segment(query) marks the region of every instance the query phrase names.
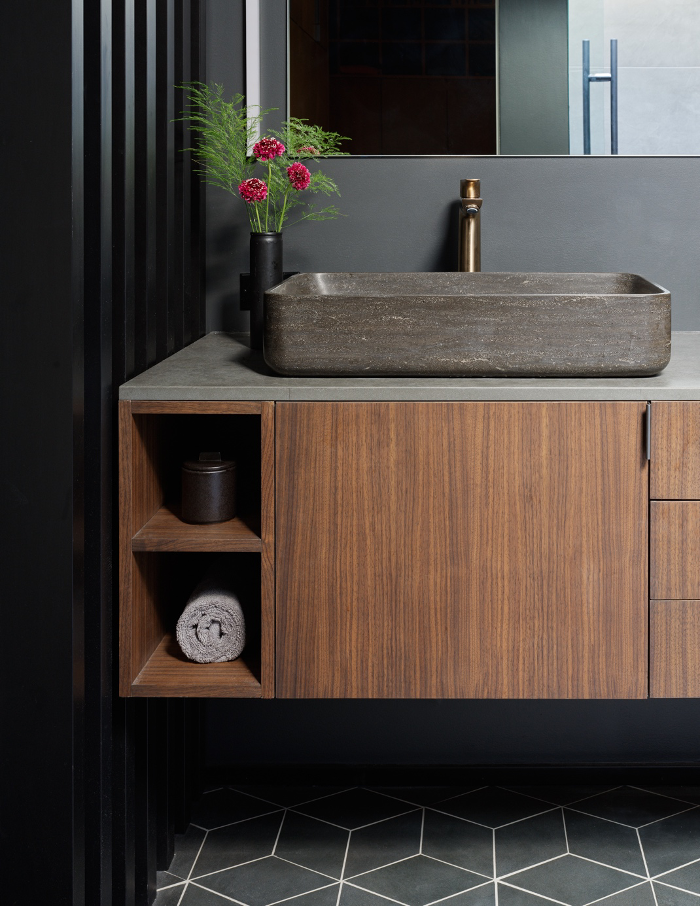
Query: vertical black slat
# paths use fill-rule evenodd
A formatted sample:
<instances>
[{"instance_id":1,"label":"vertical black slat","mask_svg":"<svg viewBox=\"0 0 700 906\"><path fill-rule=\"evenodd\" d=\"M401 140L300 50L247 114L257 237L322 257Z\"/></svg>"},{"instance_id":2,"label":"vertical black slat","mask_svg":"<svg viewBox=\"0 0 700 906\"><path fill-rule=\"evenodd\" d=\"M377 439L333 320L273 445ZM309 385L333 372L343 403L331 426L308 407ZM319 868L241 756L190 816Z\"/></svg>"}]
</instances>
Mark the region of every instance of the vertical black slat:
<instances>
[{"instance_id":1,"label":"vertical black slat","mask_svg":"<svg viewBox=\"0 0 700 906\"><path fill-rule=\"evenodd\" d=\"M149 712L147 699L133 701L134 717L132 741L133 747L133 767L134 811L133 816L134 840L135 844L134 869L135 906L149 906L153 894L155 863L155 841L153 837L154 822L150 799L149 778Z\"/></svg>"},{"instance_id":2,"label":"vertical black slat","mask_svg":"<svg viewBox=\"0 0 700 906\"><path fill-rule=\"evenodd\" d=\"M172 316L175 349L181 349L184 344L184 314L185 310L184 279L185 258L183 204L184 124L176 121L173 125L173 157L172 248L173 252L170 258L170 271L169 280L171 297L173 301ZM173 86L181 85L184 81L183 62L184 49L183 40L183 0L174 0L173 13ZM172 103L173 118L180 118L184 102L184 91L180 88L173 88Z\"/></svg>"},{"instance_id":3,"label":"vertical black slat","mask_svg":"<svg viewBox=\"0 0 700 906\"><path fill-rule=\"evenodd\" d=\"M149 904L155 899L158 849L158 828L159 782L161 767L159 761L160 729L158 717L162 702L157 699L147 700L147 796L146 803L148 814L148 844L147 887L146 891Z\"/></svg>"},{"instance_id":4,"label":"vertical black slat","mask_svg":"<svg viewBox=\"0 0 700 906\"><path fill-rule=\"evenodd\" d=\"M191 207L190 211L192 280L191 285L191 339L197 339L205 333L206 318L204 283L204 227L205 221L204 208L205 198L204 185L197 175L193 173L191 183ZM205 4L199 0L191 0L190 33L191 61L191 78L195 81L206 81L205 72Z\"/></svg>"},{"instance_id":5,"label":"vertical black slat","mask_svg":"<svg viewBox=\"0 0 700 906\"><path fill-rule=\"evenodd\" d=\"M155 0L155 41L153 48L155 53L154 92L155 116L153 131L155 144L153 176L155 184L155 205L153 227L155 238L155 282L153 287L156 306L156 349L158 362L168 356L172 350L169 304L168 265L168 221L171 213L168 203L168 134L169 130L168 109L168 96L170 92L168 84L168 0Z\"/></svg>"},{"instance_id":6,"label":"vertical black slat","mask_svg":"<svg viewBox=\"0 0 700 906\"><path fill-rule=\"evenodd\" d=\"M112 256L113 267L112 302L113 335L112 358L113 367L112 374L113 386L117 387L125 380L128 340L126 328L127 320L127 303L125 279L126 240L124 226L126 218L125 178L126 96L126 55L125 0L112 0L112 215L112 239L113 243Z\"/></svg>"},{"instance_id":7,"label":"vertical black slat","mask_svg":"<svg viewBox=\"0 0 700 906\"><path fill-rule=\"evenodd\" d=\"M147 254L148 232L147 203L148 172L147 109L147 3L134 0L131 4L127 3L127 15L131 14L133 19L133 133L129 136L129 124L127 115L127 167L130 150L133 157L133 177L131 186L126 185L126 197L129 198L130 190L134 201L133 214L133 233L134 373L139 374L150 364L148 336L149 318L147 284Z\"/></svg>"},{"instance_id":8,"label":"vertical black slat","mask_svg":"<svg viewBox=\"0 0 700 906\"><path fill-rule=\"evenodd\" d=\"M187 345L198 337L198 333L193 331L191 312L193 288L192 243L192 226L191 215L193 199L192 183L194 179L192 153L184 149L181 155L182 203L182 219L183 223L182 248L183 328L183 345ZM183 0L182 33L182 82L194 81L198 76L193 75L191 42L192 30L192 4L197 0ZM178 124L182 131L183 149L192 147L193 133L182 124ZM184 110L184 92L181 98L180 111Z\"/></svg>"},{"instance_id":9,"label":"vertical black slat","mask_svg":"<svg viewBox=\"0 0 700 906\"><path fill-rule=\"evenodd\" d=\"M120 699L115 703L113 725L113 851L113 863L112 903L116 906L135 906L136 864L135 851L136 841L134 832L135 822L135 776L134 715L133 700Z\"/></svg>"},{"instance_id":10,"label":"vertical black slat","mask_svg":"<svg viewBox=\"0 0 700 906\"><path fill-rule=\"evenodd\" d=\"M145 0L146 12L146 148L146 195L145 201L147 218L146 229L146 302L148 310L147 343L147 359L149 367L159 361L159 343L158 338L159 328L157 282L158 278L157 263L158 221L157 210L158 192L157 194L158 147L157 134L158 128L156 91L157 87L157 16L158 0Z\"/></svg>"},{"instance_id":11,"label":"vertical black slat","mask_svg":"<svg viewBox=\"0 0 700 906\"><path fill-rule=\"evenodd\" d=\"M168 747L169 783L170 787L169 796L169 811L175 833L184 833L187 827L189 818L187 802L185 802L186 774L184 714L185 710L185 699L169 699L167 703L168 711Z\"/></svg>"},{"instance_id":12,"label":"vertical black slat","mask_svg":"<svg viewBox=\"0 0 700 906\"><path fill-rule=\"evenodd\" d=\"M175 246L176 228L175 215L175 133L173 120L175 116L174 100L175 68L175 42L176 20L175 0L166 0L167 21L165 83L161 88L165 98L164 118L166 129L165 165L166 205L167 214L165 239L167 262L165 281L167 286L168 322L168 333L167 346L169 355L182 346L178 328L179 318L179 298L174 263L176 253Z\"/></svg>"},{"instance_id":13,"label":"vertical black slat","mask_svg":"<svg viewBox=\"0 0 700 906\"><path fill-rule=\"evenodd\" d=\"M169 735L169 713L167 698L150 702L154 712L150 720L150 730L155 736L155 776L157 800L157 825L156 866L157 870L167 870L172 860L174 849L174 835L173 822L170 806L170 770L168 743Z\"/></svg>"},{"instance_id":14,"label":"vertical black slat","mask_svg":"<svg viewBox=\"0 0 700 906\"><path fill-rule=\"evenodd\" d=\"M123 185L121 189L124 200L124 221L119 226L124 242L124 254L123 277L125 300L124 324L125 346L124 371L123 381L137 374L136 363L136 297L135 274L135 239L136 151L135 143L136 133L135 79L136 75L136 32L134 0L124 0L124 24L125 36L124 59L124 140Z\"/></svg>"}]
</instances>

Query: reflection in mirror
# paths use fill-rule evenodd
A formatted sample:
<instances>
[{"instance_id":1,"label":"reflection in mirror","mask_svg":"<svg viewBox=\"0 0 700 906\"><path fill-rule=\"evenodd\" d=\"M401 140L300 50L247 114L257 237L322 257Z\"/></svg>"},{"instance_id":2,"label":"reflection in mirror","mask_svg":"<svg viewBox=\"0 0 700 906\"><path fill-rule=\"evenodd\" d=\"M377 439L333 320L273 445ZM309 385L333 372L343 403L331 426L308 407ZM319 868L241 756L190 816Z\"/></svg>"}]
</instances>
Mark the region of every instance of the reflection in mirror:
<instances>
[{"instance_id":1,"label":"reflection in mirror","mask_svg":"<svg viewBox=\"0 0 700 906\"><path fill-rule=\"evenodd\" d=\"M289 0L290 112L354 139L344 149L353 154L583 154L582 41L590 40L591 74L610 72L610 39L618 41L618 133L620 154L700 154L700 0L561 0ZM611 154L610 83L593 83L590 92L591 154Z\"/></svg>"}]
</instances>

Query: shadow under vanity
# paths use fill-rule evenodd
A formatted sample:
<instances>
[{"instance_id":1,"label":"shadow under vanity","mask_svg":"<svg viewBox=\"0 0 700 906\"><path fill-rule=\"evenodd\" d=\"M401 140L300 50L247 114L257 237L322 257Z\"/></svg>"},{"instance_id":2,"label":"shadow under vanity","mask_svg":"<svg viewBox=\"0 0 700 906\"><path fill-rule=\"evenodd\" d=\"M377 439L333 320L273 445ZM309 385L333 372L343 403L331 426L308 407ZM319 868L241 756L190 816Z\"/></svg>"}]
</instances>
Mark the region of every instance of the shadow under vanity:
<instances>
[{"instance_id":1,"label":"shadow under vanity","mask_svg":"<svg viewBox=\"0 0 700 906\"><path fill-rule=\"evenodd\" d=\"M671 365L657 377L584 379L288 378L273 376L238 337L213 333L120 388L121 572L120 693L127 696L329 698L638 699L700 696L700 333L674 333ZM174 624L208 559L223 552L244 582L253 630L241 659L220 665L186 662L173 643ZM228 449L239 462L239 481L246 490L235 520L215 526L190 526L178 519L176 471L194 449Z\"/></svg>"}]
</instances>

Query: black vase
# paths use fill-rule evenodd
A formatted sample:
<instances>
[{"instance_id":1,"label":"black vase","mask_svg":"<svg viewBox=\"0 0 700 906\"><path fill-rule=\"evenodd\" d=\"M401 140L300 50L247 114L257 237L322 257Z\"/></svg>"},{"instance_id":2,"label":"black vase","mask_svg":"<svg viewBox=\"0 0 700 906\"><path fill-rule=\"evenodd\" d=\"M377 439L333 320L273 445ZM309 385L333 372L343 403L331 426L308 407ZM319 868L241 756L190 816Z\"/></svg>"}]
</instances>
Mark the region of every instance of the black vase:
<instances>
[{"instance_id":1,"label":"black vase","mask_svg":"<svg viewBox=\"0 0 700 906\"><path fill-rule=\"evenodd\" d=\"M264 292L283 281L283 241L281 232L251 232L250 239L250 335L252 349L263 350L264 319Z\"/></svg>"}]
</instances>

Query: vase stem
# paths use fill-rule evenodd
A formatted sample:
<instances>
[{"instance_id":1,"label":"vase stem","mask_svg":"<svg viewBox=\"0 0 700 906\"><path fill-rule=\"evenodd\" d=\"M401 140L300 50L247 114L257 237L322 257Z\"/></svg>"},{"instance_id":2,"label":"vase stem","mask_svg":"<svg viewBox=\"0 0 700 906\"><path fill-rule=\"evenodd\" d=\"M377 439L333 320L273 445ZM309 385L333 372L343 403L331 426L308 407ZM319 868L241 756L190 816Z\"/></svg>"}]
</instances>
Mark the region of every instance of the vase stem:
<instances>
[{"instance_id":1,"label":"vase stem","mask_svg":"<svg viewBox=\"0 0 700 906\"><path fill-rule=\"evenodd\" d=\"M264 292L283 280L283 245L281 232L252 232L250 238L250 332L252 349L262 350L264 329Z\"/></svg>"}]
</instances>

